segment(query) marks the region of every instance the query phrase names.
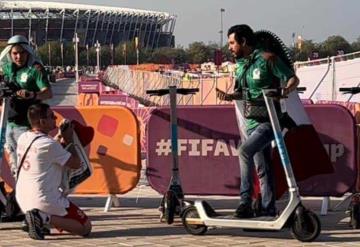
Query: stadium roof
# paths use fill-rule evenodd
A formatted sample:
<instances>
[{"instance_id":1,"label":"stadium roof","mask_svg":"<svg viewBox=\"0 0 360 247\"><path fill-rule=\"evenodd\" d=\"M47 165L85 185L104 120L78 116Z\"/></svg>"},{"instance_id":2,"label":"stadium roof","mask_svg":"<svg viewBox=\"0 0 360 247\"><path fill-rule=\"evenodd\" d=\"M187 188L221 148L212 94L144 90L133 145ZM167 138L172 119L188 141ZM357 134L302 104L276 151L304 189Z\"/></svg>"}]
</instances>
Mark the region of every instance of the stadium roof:
<instances>
[{"instance_id":1,"label":"stadium roof","mask_svg":"<svg viewBox=\"0 0 360 247\"><path fill-rule=\"evenodd\" d=\"M107 7L96 5L74 4L69 4L58 2L51 2L31 1L33 2L25 1L0 1L0 9L30 9L45 10L50 9L48 10L54 9L61 10L65 9L68 10L79 10L86 11L88 10L104 12L110 12L114 14L125 14L123 13L131 14L146 15L159 16L167 18L172 17L169 13L163 12L152 11L135 9L115 7Z\"/></svg>"}]
</instances>

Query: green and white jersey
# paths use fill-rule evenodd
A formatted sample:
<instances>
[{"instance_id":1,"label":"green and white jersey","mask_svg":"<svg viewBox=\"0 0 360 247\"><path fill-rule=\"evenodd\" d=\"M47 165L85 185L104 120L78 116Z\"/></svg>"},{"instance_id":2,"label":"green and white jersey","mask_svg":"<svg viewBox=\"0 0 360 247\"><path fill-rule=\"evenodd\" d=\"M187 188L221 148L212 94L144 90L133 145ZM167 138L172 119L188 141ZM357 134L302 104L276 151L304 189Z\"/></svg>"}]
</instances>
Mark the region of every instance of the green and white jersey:
<instances>
[{"instance_id":1,"label":"green and white jersey","mask_svg":"<svg viewBox=\"0 0 360 247\"><path fill-rule=\"evenodd\" d=\"M274 87L274 81L276 80L280 81L281 86L285 86L288 80L295 75L293 70L286 65L283 61L272 53L265 52L259 49L255 49L249 57L236 60L237 65L235 74L237 82L237 88L234 89L237 91L241 91L244 86L243 74L245 72L246 81L250 99L262 98L262 89L268 89ZM259 123L254 119L246 119L246 128L249 129L255 128ZM247 66L249 68L246 70Z\"/></svg>"},{"instance_id":2,"label":"green and white jersey","mask_svg":"<svg viewBox=\"0 0 360 247\"><path fill-rule=\"evenodd\" d=\"M44 88L49 87L50 87L48 80L44 77L42 73L35 68L33 67L28 67L26 66L17 70L15 65L11 63L8 63L3 66L3 73L4 77L6 77L10 80L16 82L20 88L25 89L29 91L33 91L37 92Z\"/></svg>"},{"instance_id":3,"label":"green and white jersey","mask_svg":"<svg viewBox=\"0 0 360 247\"><path fill-rule=\"evenodd\" d=\"M49 88L50 84L46 77L39 70L34 67L30 67L26 66L18 69L15 64L11 63L7 63L2 67L4 78L10 82L15 83L19 87L28 91L38 92L45 88ZM32 104L33 100L20 99L16 97L12 99L12 108L16 114L13 116L9 116L9 122L10 126L13 125L28 126L29 124L27 118L27 110L31 103Z\"/></svg>"}]
</instances>

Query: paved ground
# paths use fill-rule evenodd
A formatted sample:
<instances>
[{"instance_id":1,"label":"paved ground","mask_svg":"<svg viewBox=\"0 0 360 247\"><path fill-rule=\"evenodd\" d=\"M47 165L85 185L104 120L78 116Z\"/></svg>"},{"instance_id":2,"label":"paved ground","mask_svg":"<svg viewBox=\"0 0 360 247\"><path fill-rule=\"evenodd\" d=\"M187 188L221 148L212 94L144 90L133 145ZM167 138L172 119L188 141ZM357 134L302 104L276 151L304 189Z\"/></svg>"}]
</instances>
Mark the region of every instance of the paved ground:
<instances>
[{"instance_id":1,"label":"paved ground","mask_svg":"<svg viewBox=\"0 0 360 247\"><path fill-rule=\"evenodd\" d=\"M104 212L106 197L90 196L72 197L73 201L84 209L89 216L93 223L93 231L89 238L83 238L64 234L60 234L53 230L51 236L46 236L45 241L36 241L29 239L27 233L20 231L20 223L0 223L0 246L106 246L250 246L261 247L265 246L274 247L285 246L289 247L304 246L360 246L360 230L353 230L348 225L348 220L343 209L338 211L330 211L327 216L320 216L323 231L315 242L305 244L293 239L290 233L287 229L280 232L245 232L240 229L229 228L213 229L209 230L205 236L194 236L187 234L178 218L172 226L159 222L159 213L157 209L160 202L161 196L147 185L142 178L142 184L128 194L120 196L120 207L114 207L108 212ZM75 105L76 95L76 87L72 80L65 80L54 85L55 98L49 104ZM237 198L223 197L206 197L215 208L228 209L234 209L238 202ZM304 204L319 213L320 208L320 199L306 199ZM333 206L340 199L333 199L332 204ZM189 197L190 200L196 197Z\"/></svg>"},{"instance_id":2,"label":"paved ground","mask_svg":"<svg viewBox=\"0 0 360 247\"><path fill-rule=\"evenodd\" d=\"M139 186L129 193L120 196L120 206L111 208L109 212L103 212L106 197L84 196L71 198L80 205L90 217L93 223L93 231L89 238L83 238L64 234L60 234L53 230L51 236L46 236L45 241L36 241L29 239L27 233L20 231L20 223L0 223L0 246L120 246L254 246L258 247L267 246L279 247L285 245L289 247L302 246L360 246L360 230L354 230L348 227L348 219L343 211L329 212L328 216L320 216L323 231L315 242L305 244L293 239L290 233L287 229L280 232L245 232L240 229L229 228L211 229L203 236L194 236L187 234L178 218L173 225L168 225L159 221L159 213L157 208L162 197L148 186ZM238 199L227 197L207 197L208 201L217 208L234 208L237 204ZM304 203L319 212L320 200L308 199Z\"/></svg>"},{"instance_id":3,"label":"paved ground","mask_svg":"<svg viewBox=\"0 0 360 247\"><path fill-rule=\"evenodd\" d=\"M62 79L52 84L53 96L54 97L46 102L52 106L59 105L70 105L74 106L76 105L77 95L77 86L74 80L75 79Z\"/></svg>"}]
</instances>

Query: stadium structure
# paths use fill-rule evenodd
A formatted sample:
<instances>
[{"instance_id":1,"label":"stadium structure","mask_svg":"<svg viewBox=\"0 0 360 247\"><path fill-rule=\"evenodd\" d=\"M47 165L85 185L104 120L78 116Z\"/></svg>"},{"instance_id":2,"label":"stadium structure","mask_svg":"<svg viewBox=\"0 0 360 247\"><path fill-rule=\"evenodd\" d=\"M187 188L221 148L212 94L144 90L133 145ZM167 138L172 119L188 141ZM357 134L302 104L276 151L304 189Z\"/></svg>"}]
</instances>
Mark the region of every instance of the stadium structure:
<instances>
[{"instance_id":1,"label":"stadium structure","mask_svg":"<svg viewBox=\"0 0 360 247\"><path fill-rule=\"evenodd\" d=\"M24 35L34 44L41 45L49 41L72 42L75 33L78 34L80 44L92 46L98 41L102 44L116 44L129 41L133 41L137 37L140 46L145 48L174 47L174 38L173 33L177 16L165 12L161 12L115 7L107 7L92 5L68 4L52 2L28 1L0 1L0 41L4 41L13 35L18 34Z\"/></svg>"}]
</instances>

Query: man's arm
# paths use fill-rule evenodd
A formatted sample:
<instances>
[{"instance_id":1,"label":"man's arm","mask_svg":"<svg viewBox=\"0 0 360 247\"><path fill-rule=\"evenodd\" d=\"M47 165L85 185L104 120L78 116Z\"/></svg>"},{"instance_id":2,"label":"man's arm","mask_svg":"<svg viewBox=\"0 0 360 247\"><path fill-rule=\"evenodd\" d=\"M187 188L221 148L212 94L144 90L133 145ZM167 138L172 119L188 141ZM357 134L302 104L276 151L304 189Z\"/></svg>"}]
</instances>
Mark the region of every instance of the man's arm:
<instances>
[{"instance_id":1,"label":"man's arm","mask_svg":"<svg viewBox=\"0 0 360 247\"><path fill-rule=\"evenodd\" d=\"M50 87L44 87L46 88L42 88L39 92L32 92L32 98L36 99L37 100L45 100L49 99L53 97L53 95L52 91Z\"/></svg>"},{"instance_id":2,"label":"man's arm","mask_svg":"<svg viewBox=\"0 0 360 247\"><path fill-rule=\"evenodd\" d=\"M53 95L50 84L47 78L44 74L45 72L45 68L41 65L37 64L33 66L36 68L36 83L40 89L40 91L35 93L35 92L32 93L32 97L35 99L40 100L45 100L49 99L53 97Z\"/></svg>"},{"instance_id":3,"label":"man's arm","mask_svg":"<svg viewBox=\"0 0 360 247\"><path fill-rule=\"evenodd\" d=\"M80 168L80 165L81 161L79 155L78 157L78 152L76 150L75 146L76 144L71 143L67 149L67 151L71 153L71 155L70 157L65 164L65 166L72 169L76 169Z\"/></svg>"},{"instance_id":4,"label":"man's arm","mask_svg":"<svg viewBox=\"0 0 360 247\"><path fill-rule=\"evenodd\" d=\"M68 146L67 151L71 153L71 155L70 157L65 164L65 166L70 168L72 169L76 169L80 168L80 164L81 160L75 147L76 144L73 143L73 127L71 123L65 130L61 132L60 137L61 135L61 143L62 141L65 146ZM59 136L57 134L57 136L59 140Z\"/></svg>"},{"instance_id":5,"label":"man's arm","mask_svg":"<svg viewBox=\"0 0 360 247\"><path fill-rule=\"evenodd\" d=\"M283 90L283 94L286 95L295 90L299 84L299 78L295 75L294 71L290 68L278 57L274 54L273 53L265 52L263 55L264 59L267 61L268 65L272 72L276 77L280 79L280 81L286 82L286 84Z\"/></svg>"},{"instance_id":6,"label":"man's arm","mask_svg":"<svg viewBox=\"0 0 360 247\"><path fill-rule=\"evenodd\" d=\"M283 95L285 96L289 94L291 92L295 90L296 90L296 89L299 84L299 80L297 76L295 75L288 80L286 85L284 89L283 90Z\"/></svg>"}]
</instances>

